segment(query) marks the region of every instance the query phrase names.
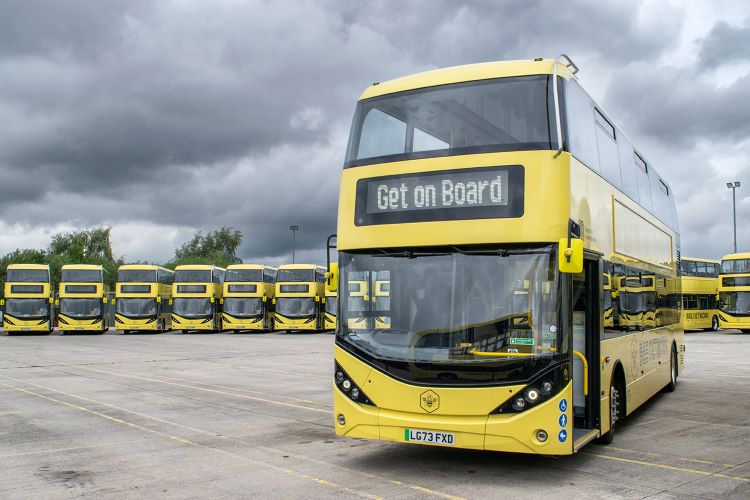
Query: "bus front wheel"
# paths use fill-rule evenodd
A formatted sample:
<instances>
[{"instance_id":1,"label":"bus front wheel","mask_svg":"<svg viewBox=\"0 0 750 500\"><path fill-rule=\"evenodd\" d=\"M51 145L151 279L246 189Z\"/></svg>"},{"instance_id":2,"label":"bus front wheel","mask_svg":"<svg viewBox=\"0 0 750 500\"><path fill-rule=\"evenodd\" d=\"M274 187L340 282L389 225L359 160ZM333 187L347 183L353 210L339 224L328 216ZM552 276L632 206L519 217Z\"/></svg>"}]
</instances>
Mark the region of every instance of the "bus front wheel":
<instances>
[{"instance_id":1,"label":"bus front wheel","mask_svg":"<svg viewBox=\"0 0 750 500\"><path fill-rule=\"evenodd\" d=\"M673 345L671 354L670 359L670 381L665 387L665 392L673 392L676 388L677 380L678 376L677 359L677 352L675 346Z\"/></svg>"},{"instance_id":2,"label":"bus front wheel","mask_svg":"<svg viewBox=\"0 0 750 500\"><path fill-rule=\"evenodd\" d=\"M717 316L713 316L710 330L713 331L718 331L719 329L719 320Z\"/></svg>"},{"instance_id":3,"label":"bus front wheel","mask_svg":"<svg viewBox=\"0 0 750 500\"><path fill-rule=\"evenodd\" d=\"M740 331L744 334L750 334L750 329L743 329Z\"/></svg>"}]
</instances>

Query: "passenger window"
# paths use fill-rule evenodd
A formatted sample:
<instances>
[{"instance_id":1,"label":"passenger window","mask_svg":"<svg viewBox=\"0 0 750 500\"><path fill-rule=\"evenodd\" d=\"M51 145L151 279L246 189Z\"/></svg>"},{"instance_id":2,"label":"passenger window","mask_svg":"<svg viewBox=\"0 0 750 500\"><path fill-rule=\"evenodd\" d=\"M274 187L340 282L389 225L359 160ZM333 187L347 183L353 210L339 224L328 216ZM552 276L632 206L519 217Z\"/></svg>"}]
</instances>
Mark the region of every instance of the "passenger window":
<instances>
[{"instance_id":1,"label":"passenger window","mask_svg":"<svg viewBox=\"0 0 750 500\"><path fill-rule=\"evenodd\" d=\"M361 136L362 139L359 145L357 157L358 159L403 153L406 146L406 132L407 126L405 122L391 115L385 113L377 109L371 109L363 121Z\"/></svg>"},{"instance_id":2,"label":"passenger window","mask_svg":"<svg viewBox=\"0 0 750 500\"><path fill-rule=\"evenodd\" d=\"M446 142L440 139L417 128L414 128L413 139L413 151L415 152L445 149L449 148L449 144Z\"/></svg>"}]
</instances>

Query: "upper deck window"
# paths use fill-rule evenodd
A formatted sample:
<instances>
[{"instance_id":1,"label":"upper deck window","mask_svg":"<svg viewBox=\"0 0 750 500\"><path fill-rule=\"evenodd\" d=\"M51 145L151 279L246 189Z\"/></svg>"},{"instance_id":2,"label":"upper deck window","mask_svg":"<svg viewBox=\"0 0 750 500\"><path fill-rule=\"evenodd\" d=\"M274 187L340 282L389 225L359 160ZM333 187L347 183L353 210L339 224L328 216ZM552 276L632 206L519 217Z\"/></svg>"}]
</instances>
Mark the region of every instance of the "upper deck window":
<instances>
[{"instance_id":1,"label":"upper deck window","mask_svg":"<svg viewBox=\"0 0 750 500\"><path fill-rule=\"evenodd\" d=\"M313 282L315 279L315 274L314 270L308 269L283 269L278 271L277 278L277 282Z\"/></svg>"},{"instance_id":2,"label":"upper deck window","mask_svg":"<svg viewBox=\"0 0 750 500\"><path fill-rule=\"evenodd\" d=\"M6 280L8 282L26 282L45 283L49 283L49 271L45 269L8 269Z\"/></svg>"},{"instance_id":3,"label":"upper deck window","mask_svg":"<svg viewBox=\"0 0 750 500\"><path fill-rule=\"evenodd\" d=\"M230 269L226 271L225 278L225 282L259 282L263 281L262 270L260 269Z\"/></svg>"},{"instance_id":4,"label":"upper deck window","mask_svg":"<svg viewBox=\"0 0 750 500\"><path fill-rule=\"evenodd\" d=\"M532 75L446 85L386 95L365 100L359 103L354 117L345 166L352 166L399 160L500 151L556 149L552 138L555 125L550 79L549 75Z\"/></svg>"},{"instance_id":5,"label":"upper deck window","mask_svg":"<svg viewBox=\"0 0 750 500\"><path fill-rule=\"evenodd\" d=\"M721 271L723 274L744 273L750 273L750 259L733 259L729 260L723 260L721 266Z\"/></svg>"},{"instance_id":6,"label":"upper deck window","mask_svg":"<svg viewBox=\"0 0 750 500\"><path fill-rule=\"evenodd\" d=\"M609 121L599 110L595 108L595 113L596 123L614 140L616 140L615 129L613 125Z\"/></svg>"},{"instance_id":7,"label":"upper deck window","mask_svg":"<svg viewBox=\"0 0 750 500\"><path fill-rule=\"evenodd\" d=\"M103 282L103 275L101 270L93 269L63 269L61 275L61 282L76 282L99 283Z\"/></svg>"},{"instance_id":8,"label":"upper deck window","mask_svg":"<svg viewBox=\"0 0 750 500\"><path fill-rule=\"evenodd\" d=\"M156 281L157 275L156 270L150 269L120 269L118 272L117 282L140 282L151 283Z\"/></svg>"},{"instance_id":9,"label":"upper deck window","mask_svg":"<svg viewBox=\"0 0 750 500\"><path fill-rule=\"evenodd\" d=\"M211 282L211 270L176 270L174 278L174 282L179 283L188 283L192 282L203 283L207 283Z\"/></svg>"}]
</instances>

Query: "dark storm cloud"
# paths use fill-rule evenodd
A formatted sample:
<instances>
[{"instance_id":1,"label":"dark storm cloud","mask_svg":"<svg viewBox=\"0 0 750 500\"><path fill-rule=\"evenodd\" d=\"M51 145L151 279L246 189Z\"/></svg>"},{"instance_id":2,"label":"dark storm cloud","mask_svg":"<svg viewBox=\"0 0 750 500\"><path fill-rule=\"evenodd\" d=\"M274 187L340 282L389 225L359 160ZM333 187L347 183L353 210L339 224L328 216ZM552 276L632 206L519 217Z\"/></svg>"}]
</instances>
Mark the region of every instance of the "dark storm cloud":
<instances>
[{"instance_id":1,"label":"dark storm cloud","mask_svg":"<svg viewBox=\"0 0 750 500\"><path fill-rule=\"evenodd\" d=\"M725 21L717 22L712 28L701 44L699 52L699 58L701 63L710 67L715 67L724 64L740 61L746 61L750 60L750 21L746 18L744 22L741 26L731 25Z\"/></svg>"},{"instance_id":2,"label":"dark storm cloud","mask_svg":"<svg viewBox=\"0 0 750 500\"><path fill-rule=\"evenodd\" d=\"M681 37L685 10L648 3L585 1L479 1L463 3L446 0L343 2L332 0L288 2L246 1L16 1L4 2L0 16L0 123L6 124L0 138L0 226L11 221L31 226L80 227L105 223L124 228L120 243L128 254L145 226L156 235L153 245L172 248L195 231L230 225L246 234L241 254L247 259L286 259L291 245L290 224L300 225L296 245L302 254L322 261L325 237L336 230L337 189L352 110L361 91L371 83L439 66L512 58L550 57L564 51L583 64L582 79L600 76L608 88L604 101L628 132L644 144L651 140L657 157L670 158L658 149L683 148L682 161L699 162L703 153L694 148L699 140L741 141L747 138L748 76L717 89L698 74L672 71L662 63ZM734 61L748 57L741 44L748 28L718 24L697 41L706 66L713 65L726 46ZM701 200L681 178L674 182L689 201ZM671 164L658 169L671 174ZM129 256L149 258L148 253Z\"/></svg>"}]
</instances>

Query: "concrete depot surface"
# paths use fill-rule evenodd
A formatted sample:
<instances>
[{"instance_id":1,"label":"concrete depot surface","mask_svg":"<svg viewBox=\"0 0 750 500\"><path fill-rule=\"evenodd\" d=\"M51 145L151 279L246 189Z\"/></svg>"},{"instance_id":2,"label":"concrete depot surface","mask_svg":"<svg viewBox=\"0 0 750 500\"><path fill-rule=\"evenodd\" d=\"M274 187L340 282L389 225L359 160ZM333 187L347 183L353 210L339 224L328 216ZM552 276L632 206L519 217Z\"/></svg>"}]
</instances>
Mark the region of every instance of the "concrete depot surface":
<instances>
[{"instance_id":1,"label":"concrete depot surface","mask_svg":"<svg viewBox=\"0 0 750 500\"><path fill-rule=\"evenodd\" d=\"M406 498L750 498L750 335L730 331L687 334L686 370L675 393L659 395L624 423L611 446L590 445L574 457L548 458L335 438L332 411L332 335L272 334L150 335L0 336L0 498L206 498L210 497L337 498L363 497Z\"/></svg>"}]
</instances>

